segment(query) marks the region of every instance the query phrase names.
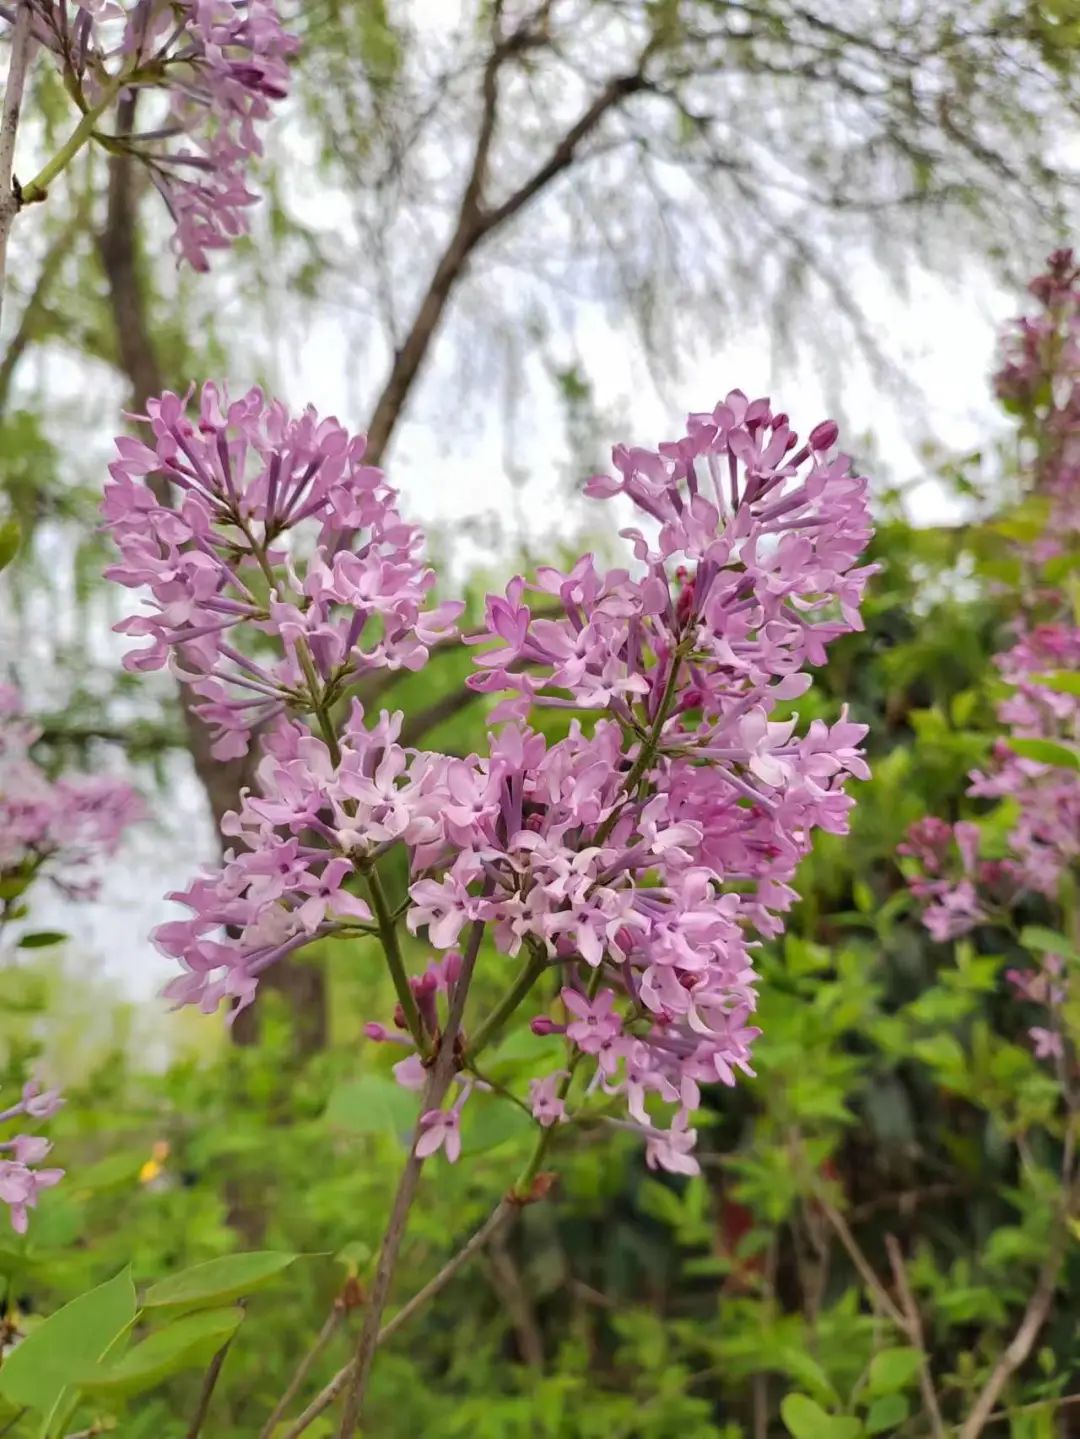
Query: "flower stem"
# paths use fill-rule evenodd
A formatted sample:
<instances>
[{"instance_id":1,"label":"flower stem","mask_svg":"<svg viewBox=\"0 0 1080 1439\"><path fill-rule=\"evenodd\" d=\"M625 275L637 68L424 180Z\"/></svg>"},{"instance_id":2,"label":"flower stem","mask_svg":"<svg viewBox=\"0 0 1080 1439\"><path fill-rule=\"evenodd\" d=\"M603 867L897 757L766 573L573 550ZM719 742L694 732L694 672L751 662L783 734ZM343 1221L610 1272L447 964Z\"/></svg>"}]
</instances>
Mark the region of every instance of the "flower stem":
<instances>
[{"instance_id":1,"label":"flower stem","mask_svg":"<svg viewBox=\"0 0 1080 1439\"><path fill-rule=\"evenodd\" d=\"M516 1214L518 1207L502 1199L483 1223L432 1279L407 1301L397 1313L380 1328L376 1341L377 1349L444 1288L475 1254L479 1252L496 1232ZM302 1412L281 1434L280 1439L297 1439L333 1402L345 1387L354 1371L356 1360L352 1359L341 1368Z\"/></svg>"},{"instance_id":2,"label":"flower stem","mask_svg":"<svg viewBox=\"0 0 1080 1439\"><path fill-rule=\"evenodd\" d=\"M29 0L16 0L16 12L12 37L11 53L0 121L0 306L2 303L8 238L12 224L22 202L13 182L14 154L24 87L33 51L32 16Z\"/></svg>"},{"instance_id":3,"label":"flower stem","mask_svg":"<svg viewBox=\"0 0 1080 1439\"><path fill-rule=\"evenodd\" d=\"M360 1419L367 1384L379 1339L381 1319L388 1299L400 1249L424 1160L416 1151L416 1134L401 1175L382 1243L361 1333L358 1340L347 1390L339 1439L351 1439ZM485 928L483 921L477 920L473 926L450 1002L446 1026L441 1036L422 1102L424 1111L440 1106L459 1062L457 1044L466 1002Z\"/></svg>"},{"instance_id":4,"label":"flower stem","mask_svg":"<svg viewBox=\"0 0 1080 1439\"><path fill-rule=\"evenodd\" d=\"M626 801L632 800L634 792L656 755L662 736L663 728L669 716L675 697L680 669L686 652L687 640L682 640L672 653L671 665L656 714L625 782ZM621 815L622 806L612 811L596 832L593 843L601 847L610 836Z\"/></svg>"},{"instance_id":5,"label":"flower stem","mask_svg":"<svg viewBox=\"0 0 1080 1439\"><path fill-rule=\"evenodd\" d=\"M514 982L497 1005L478 1027L468 1048L467 1059L471 1063L491 1041L498 1036L507 1021L531 990L537 979L546 966L546 961L542 954L533 952Z\"/></svg>"},{"instance_id":6,"label":"flower stem","mask_svg":"<svg viewBox=\"0 0 1080 1439\"><path fill-rule=\"evenodd\" d=\"M94 134L97 123L116 98L120 90L134 81L133 74L124 74L114 78L106 85L98 102L86 110L78 124L63 144L39 172L22 189L22 204L34 203L45 199L49 186L62 172Z\"/></svg>"},{"instance_id":7,"label":"flower stem","mask_svg":"<svg viewBox=\"0 0 1080 1439\"><path fill-rule=\"evenodd\" d=\"M418 1050L425 1056L429 1051L420 1016L408 978L398 938L396 923L376 867L372 866L367 872L368 887L383 949L408 1029Z\"/></svg>"},{"instance_id":8,"label":"flower stem","mask_svg":"<svg viewBox=\"0 0 1080 1439\"><path fill-rule=\"evenodd\" d=\"M554 1135L557 1126L553 1125L540 1129L531 1157L509 1193L516 1202L528 1202L535 1181ZM577 1068L583 1056L583 1051L577 1050L569 1062L568 1070L560 1084L557 1092L559 1100L566 1100ZM593 979L597 980L602 970L598 966ZM590 984L590 996L595 992L596 985Z\"/></svg>"}]
</instances>

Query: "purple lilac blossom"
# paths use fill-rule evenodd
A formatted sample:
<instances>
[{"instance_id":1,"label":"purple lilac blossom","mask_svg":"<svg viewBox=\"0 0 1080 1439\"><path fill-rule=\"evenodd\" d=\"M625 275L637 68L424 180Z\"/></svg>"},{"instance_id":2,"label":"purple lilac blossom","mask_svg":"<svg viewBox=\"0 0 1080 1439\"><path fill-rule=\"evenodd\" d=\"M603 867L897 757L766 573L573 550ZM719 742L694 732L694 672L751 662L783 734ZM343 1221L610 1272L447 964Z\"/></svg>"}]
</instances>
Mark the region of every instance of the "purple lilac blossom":
<instances>
[{"instance_id":1,"label":"purple lilac blossom","mask_svg":"<svg viewBox=\"0 0 1080 1439\"><path fill-rule=\"evenodd\" d=\"M979 826L927 818L913 826L899 852L914 861L907 883L923 906L923 923L939 942L959 937L1014 906L1026 894L1053 903L1080 860L1080 773L1072 768L1017 753L1009 740L1047 741L1066 750L1080 750L1080 696L1055 683L1054 674L1080 672L1080 635L1070 597L1047 564L1075 551L1080 533L1080 270L1070 250L1051 254L1047 271L1029 285L1040 309L1012 323L1003 339L1003 362L996 379L997 394L1020 416L1027 450L1025 476L1030 494L1045 505L1043 529L1034 539L1014 546L1021 566L1021 611L1013 626L1015 641L994 660L1010 691L995 712L1003 734L994 744L987 769L971 772L970 797L1007 803L1013 813L1005 858L981 858ZM1007 972L1022 999L1040 1003L1054 1016L1067 996L1066 980L1044 955L1042 972ZM1059 1059L1062 1045L1056 1029L1036 1025L1030 1031L1037 1057Z\"/></svg>"},{"instance_id":2,"label":"purple lilac blossom","mask_svg":"<svg viewBox=\"0 0 1080 1439\"><path fill-rule=\"evenodd\" d=\"M20 1134L0 1142L0 1200L8 1206L12 1226L19 1235L27 1231L29 1220L28 1211L36 1206L39 1193L58 1184L65 1174L63 1169L39 1167L53 1146L45 1137ZM55 1090L43 1091L35 1081L30 1081L24 1086L20 1102L0 1112L0 1124L18 1118L47 1119L57 1112L63 1102Z\"/></svg>"},{"instance_id":3,"label":"purple lilac blossom","mask_svg":"<svg viewBox=\"0 0 1080 1439\"><path fill-rule=\"evenodd\" d=\"M299 40L284 29L273 0L103 0L29 0L36 38L55 58L69 87L75 87L83 110L98 104L111 93L146 96L155 112L144 129L129 133L122 129L109 138L111 145L128 151L145 166L175 222L174 247L180 258L201 272L209 268L209 253L226 247L247 229L247 210L258 198L247 189L246 173L263 151L262 132L275 106L285 99L289 85L288 62ZM10 1L0 4L0 22L12 23L14 12Z\"/></svg>"},{"instance_id":4,"label":"purple lilac blossom","mask_svg":"<svg viewBox=\"0 0 1080 1439\"><path fill-rule=\"evenodd\" d=\"M72 897L91 897L97 890L99 861L114 854L127 827L145 816L145 806L136 791L127 783L107 776L68 772L55 779L50 779L31 756L31 749L41 731L25 716L21 694L11 685L0 685L0 878L28 882L41 873Z\"/></svg>"},{"instance_id":5,"label":"purple lilac blossom","mask_svg":"<svg viewBox=\"0 0 1080 1439\"><path fill-rule=\"evenodd\" d=\"M865 483L833 449L837 427L826 421L801 446L786 417L736 391L659 451L616 448L617 478L597 477L586 488L596 498L622 494L641 512L643 528L627 529L628 567L604 572L588 554L565 572L546 567L489 598L471 685L482 693L511 692L495 709L486 753L454 757L401 744L402 715L367 716L349 690L372 667L423 664L457 610L422 610L431 577L379 471L363 465L363 443L310 413L295 422L256 392L228 407L208 385L197 424L174 395L150 405L154 447L121 439L104 510L123 557L111 577L152 594L151 611L120 626L151 641L128 662L138 668L170 664L197 687L225 754L241 753L261 730L257 785L224 827L238 847L178 896L191 916L159 928L155 942L184 969L166 990L176 1002L249 1004L262 974L279 958L325 935L368 931L369 910L353 886L389 846L404 847L410 874L405 924L446 957L410 983L421 1027L436 1045L465 929L484 925L501 957L561 972L566 1025L547 1018L595 1094L621 1097L651 1165L691 1173L700 1086L749 1073L755 1003L754 946L781 933L796 869L818 830L847 833L850 777L866 778L862 724L773 718L777 706L803 695L833 639L860 626L859 603L872 567L857 563L871 535ZM468 1083L450 1108L422 1114L417 1144L455 1159ZM530 1105L541 1124L564 1117L554 1080L571 1066L536 1078ZM566 738L550 740L529 725L537 708L573 710ZM178 512L161 509L142 481L162 470L185 495ZM393 1027L369 1025L371 1037L412 1043L399 1008ZM396 1067L403 1084L421 1086L425 1068L415 1053ZM261 637L258 659L240 646L251 630Z\"/></svg>"}]
</instances>

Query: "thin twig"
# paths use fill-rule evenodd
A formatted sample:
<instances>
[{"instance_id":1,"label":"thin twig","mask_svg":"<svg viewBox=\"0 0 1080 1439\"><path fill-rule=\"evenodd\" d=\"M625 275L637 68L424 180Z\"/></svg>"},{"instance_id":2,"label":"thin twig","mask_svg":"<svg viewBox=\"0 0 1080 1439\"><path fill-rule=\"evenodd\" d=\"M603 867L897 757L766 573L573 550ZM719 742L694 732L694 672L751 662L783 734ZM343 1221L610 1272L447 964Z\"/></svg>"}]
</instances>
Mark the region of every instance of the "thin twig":
<instances>
[{"instance_id":1,"label":"thin twig","mask_svg":"<svg viewBox=\"0 0 1080 1439\"><path fill-rule=\"evenodd\" d=\"M231 1337L218 1351L211 1361L205 1373L196 1410L184 1439L197 1439L208 1412L212 1397L228 1351L232 1342Z\"/></svg>"},{"instance_id":2,"label":"thin twig","mask_svg":"<svg viewBox=\"0 0 1080 1439\"><path fill-rule=\"evenodd\" d=\"M1010 1377L1027 1359L1048 1317L1068 1246L1069 1232L1068 1220L1076 1199L1074 1169L1078 1117L1075 1111L1070 1115L1065 1134L1062 1163L1063 1198L1056 1216L1049 1247L1030 1298L1015 1334L998 1359L967 1418L959 1430L959 1439L977 1439L994 1410L1002 1390Z\"/></svg>"},{"instance_id":3,"label":"thin twig","mask_svg":"<svg viewBox=\"0 0 1080 1439\"><path fill-rule=\"evenodd\" d=\"M34 43L31 31L32 17L29 0L16 0L16 12L12 36L11 51L0 122L0 317L2 317L2 301L6 270L7 247L10 230L21 203L20 194L13 180L14 156L22 99Z\"/></svg>"},{"instance_id":4,"label":"thin twig","mask_svg":"<svg viewBox=\"0 0 1080 1439\"><path fill-rule=\"evenodd\" d=\"M1049 1398L995 1411L988 1416L987 1422L992 1423L1010 1419L1016 1416L1033 1413L1048 1409L1055 1410L1080 1404L1080 1393L1058 1398Z\"/></svg>"},{"instance_id":5,"label":"thin twig","mask_svg":"<svg viewBox=\"0 0 1080 1439\"><path fill-rule=\"evenodd\" d=\"M901 1307L906 1318L906 1329L912 1345L920 1353L919 1381L925 1407L929 1418L934 1439L946 1439L947 1432L934 1386L928 1359L922 1322L910 1284L900 1245L894 1235L890 1234L884 1238Z\"/></svg>"},{"instance_id":6,"label":"thin twig","mask_svg":"<svg viewBox=\"0 0 1080 1439\"><path fill-rule=\"evenodd\" d=\"M376 1341L377 1349L445 1287L466 1264L481 1250L498 1228L517 1212L518 1207L504 1200L500 1202L465 1244L428 1283L415 1294L379 1331ZM334 1401L345 1387L354 1371L356 1361L354 1356L331 1380L284 1432L280 1439L297 1439Z\"/></svg>"},{"instance_id":7,"label":"thin twig","mask_svg":"<svg viewBox=\"0 0 1080 1439\"><path fill-rule=\"evenodd\" d=\"M378 1343L381 1319L388 1299L399 1253L424 1159L416 1153L418 1130L400 1179L383 1240L347 1389L340 1431L341 1439L350 1439L359 1421L367 1381ZM425 1091L423 1106L425 1111L440 1106L458 1064L458 1040L467 997L485 928L484 922L477 920L473 925L450 1003L448 1016Z\"/></svg>"},{"instance_id":8,"label":"thin twig","mask_svg":"<svg viewBox=\"0 0 1080 1439\"><path fill-rule=\"evenodd\" d=\"M490 1245L488 1260L493 1286L511 1324L522 1360L533 1370L543 1371L545 1360L543 1340L533 1307L520 1273L508 1246L505 1232L499 1231Z\"/></svg>"},{"instance_id":9,"label":"thin twig","mask_svg":"<svg viewBox=\"0 0 1080 1439\"><path fill-rule=\"evenodd\" d=\"M906 1317L895 1304L878 1278L842 1215L820 1191L815 1198L855 1267L877 1307L900 1329L906 1332Z\"/></svg>"},{"instance_id":10,"label":"thin twig","mask_svg":"<svg viewBox=\"0 0 1080 1439\"><path fill-rule=\"evenodd\" d=\"M342 1323L345 1315L345 1307L338 1298L314 1342L301 1360L287 1386L268 1416L260 1432L259 1439L270 1439L279 1422L307 1378L313 1366Z\"/></svg>"}]
</instances>

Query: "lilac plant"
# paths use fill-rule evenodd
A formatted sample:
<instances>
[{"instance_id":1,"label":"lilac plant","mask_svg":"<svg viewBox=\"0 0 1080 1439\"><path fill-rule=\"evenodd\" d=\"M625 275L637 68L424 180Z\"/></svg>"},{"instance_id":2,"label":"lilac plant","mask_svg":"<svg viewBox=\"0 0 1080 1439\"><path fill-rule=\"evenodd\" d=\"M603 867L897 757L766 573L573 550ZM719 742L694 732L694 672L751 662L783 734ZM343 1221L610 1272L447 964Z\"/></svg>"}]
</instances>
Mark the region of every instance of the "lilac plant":
<instances>
[{"instance_id":1,"label":"lilac plant","mask_svg":"<svg viewBox=\"0 0 1080 1439\"><path fill-rule=\"evenodd\" d=\"M102 860L113 854L126 827L143 816L143 803L131 786L108 777L70 772L53 781L33 760L30 749L40 732L25 715L21 694L11 685L0 685L0 933L27 914L27 894L36 880L45 877L70 897L85 898L93 894ZM0 1141L0 1200L7 1204L15 1231L24 1234L39 1192L59 1183L63 1170L39 1167L52 1145L42 1136L21 1134ZM2 1124L23 1118L40 1121L51 1117L62 1103L55 1089L45 1091L32 1079L24 1085L20 1101L0 1112Z\"/></svg>"},{"instance_id":2,"label":"lilac plant","mask_svg":"<svg viewBox=\"0 0 1080 1439\"><path fill-rule=\"evenodd\" d=\"M658 451L617 447L614 476L594 476L587 493L636 509L625 568L603 569L589 553L565 572L546 566L488 598L468 685L497 699L486 750L459 758L403 743L401 713L365 713L356 689L378 687L378 671L423 668L433 647L453 642L461 604L432 602L434 576L380 471L364 463L365 441L309 410L296 419L255 389L234 402L210 383L198 399L167 394L148 405L146 441L120 438L104 500L104 518L121 554L109 577L146 598L117 628L144 641L124 662L135 671L169 666L194 689L221 758L257 751L254 783L222 826L236 847L174 897L189 914L157 929L154 942L181 967L165 992L176 1003L237 1012L254 999L261 977L281 958L326 937L378 937L397 998L396 1011L366 1025L369 1038L405 1048L396 1077L422 1094L420 1117L388 1226L355 1362L336 1382L353 1386L342 1432L351 1432L421 1163L435 1153L460 1157L462 1111L471 1094L491 1087L477 1061L535 992L558 991L554 1010L531 1020L536 1033L564 1036L563 1064L529 1079L527 1095L499 1092L535 1117L535 1152L510 1195L521 1204L543 1192L542 1160L554 1132L585 1113L640 1135L649 1165L696 1173L694 1116L703 1086L751 1072L756 944L781 933L796 869L818 829L845 834L852 802L845 781L868 774L860 747L866 729L846 716L801 728L791 709L835 638L860 627L859 604L872 567L858 563L870 537L866 482L835 449L838 427L825 421L801 444L784 414L735 390ZM409 867L406 899L393 907L379 865L395 849ZM399 931L402 923L434 953L420 973L409 973ZM567 712L561 739L534 727L543 709ZM483 993L502 992L485 1011L470 994L482 958ZM168 507L148 476L164 477L178 500Z\"/></svg>"},{"instance_id":3,"label":"lilac plant","mask_svg":"<svg viewBox=\"0 0 1080 1439\"><path fill-rule=\"evenodd\" d=\"M0 902L0 927L13 916L31 883L44 876L71 898L91 898L99 881L101 862L114 854L126 828L144 816L144 802L128 783L107 776L69 771L52 780L32 758L31 749L41 732L25 714L21 693L13 686L0 683L0 882L3 886Z\"/></svg>"},{"instance_id":4,"label":"lilac plant","mask_svg":"<svg viewBox=\"0 0 1080 1439\"><path fill-rule=\"evenodd\" d=\"M288 95L288 61L298 40L284 29L273 0L91 0L0 0L0 24L11 33L10 75L27 68L35 44L48 54L81 116L66 141L34 177L14 186L14 210L45 198L50 185L85 144L94 141L113 154L129 155L141 165L162 197L175 223L173 245L179 258L198 270L207 269L210 253L226 247L247 228L247 211L257 198L247 187L250 163L262 153L262 131L275 106ZM138 125L134 123L137 98L143 97Z\"/></svg>"},{"instance_id":5,"label":"lilac plant","mask_svg":"<svg viewBox=\"0 0 1080 1439\"><path fill-rule=\"evenodd\" d=\"M1023 540L1013 544L1021 604L1013 623L1014 640L995 660L1007 692L995 709L1002 733L994 742L987 769L972 772L968 795L1004 806L1008 817L1004 853L983 854L988 841L980 824L927 818L913 826L900 852L910 860L908 883L922 905L926 928L939 942L957 938L984 924L1011 928L1017 907L1030 899L1049 907L1066 928L1076 914L1080 861L1080 637L1069 580L1080 535L1080 273L1071 250L1052 254L1047 271L1030 284L1039 309L1015 322L1005 336L997 393L1020 418L1023 477L1034 520ZM1009 976L1019 996L1043 1009L1043 1021L1030 1030L1039 1057L1062 1059L1062 1007L1068 994L1064 954L1043 948L1037 970L1010 970ZM1062 935L1062 951L1072 942Z\"/></svg>"},{"instance_id":6,"label":"lilac plant","mask_svg":"<svg viewBox=\"0 0 1080 1439\"><path fill-rule=\"evenodd\" d=\"M457 1116L474 1080L468 1070L545 973L558 972L567 1023L545 1016L537 1025L566 1035L568 1062L560 1081L539 1075L532 1106L551 1125L578 1069L591 1072L587 1088L621 1097L653 1163L688 1172L701 1086L750 1070L756 937L777 935L795 895L790 881L817 828L845 833L851 802L844 780L865 774L859 724L772 718L777 706L798 698L833 638L859 625L858 606L869 569L856 563L870 535L864 482L834 453L836 426L823 423L801 447L785 416L736 392L660 450L616 449L617 478L595 477L591 495L625 494L650 528L625 530L634 567L603 571L589 554L565 573L546 567L489 599L470 686L502 693L487 753L457 758L401 744L401 714L366 715L353 690L373 669L423 666L432 645L447 641L461 606L428 603L433 577L380 472L364 464L364 442L309 411L295 421L255 390L231 404L207 384L196 415L174 394L149 405L151 444L121 438L103 509L122 556L110 577L148 593L148 608L117 627L151 641L126 660L135 669L169 664L197 690L223 756L260 745L256 784L224 826L237 848L177 896L191 914L158 929L155 943L183 967L166 992L179 1003L248 1005L264 972L283 956L327 935L380 934L399 995L393 1027L370 1030L412 1046L402 1080L421 1084L448 1026L439 1006L470 981L482 936L490 935L500 970L518 964L495 1008L458 1035L461 1091L450 1111L429 1103L421 1121L421 1148L456 1155ZM408 855L410 882L403 915L391 913L379 875L378 859L396 845ZM406 975L396 931L400 919L446 957L419 976ZM541 706L572 711L568 734L553 743L528 723ZM143 480L164 473L183 497L174 510L161 504Z\"/></svg>"},{"instance_id":7,"label":"lilac plant","mask_svg":"<svg viewBox=\"0 0 1080 1439\"><path fill-rule=\"evenodd\" d=\"M8 1206L12 1226L19 1235L27 1231L29 1220L28 1211L36 1206L39 1193L58 1184L65 1174L61 1168L41 1167L41 1161L47 1157L53 1145L43 1136L20 1134L0 1142L0 1200ZM43 1091L35 1081L29 1081L24 1085L19 1102L0 1111L0 1122L7 1123L19 1118L43 1120L55 1114L63 1102L56 1090Z\"/></svg>"}]
</instances>

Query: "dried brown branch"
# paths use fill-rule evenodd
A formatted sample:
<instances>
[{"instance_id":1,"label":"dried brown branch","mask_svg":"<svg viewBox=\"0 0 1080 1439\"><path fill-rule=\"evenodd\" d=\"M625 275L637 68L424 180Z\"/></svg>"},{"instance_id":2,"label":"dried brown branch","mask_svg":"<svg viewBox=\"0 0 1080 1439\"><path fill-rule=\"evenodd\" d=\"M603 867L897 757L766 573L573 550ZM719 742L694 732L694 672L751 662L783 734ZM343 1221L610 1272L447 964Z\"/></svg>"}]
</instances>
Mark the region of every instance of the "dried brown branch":
<instances>
[{"instance_id":1,"label":"dried brown branch","mask_svg":"<svg viewBox=\"0 0 1080 1439\"><path fill-rule=\"evenodd\" d=\"M232 1341L230 1338L214 1356L205 1373L195 1413L186 1434L186 1439L197 1439L207 1416L214 1392L226 1357Z\"/></svg>"},{"instance_id":2,"label":"dried brown branch","mask_svg":"<svg viewBox=\"0 0 1080 1439\"><path fill-rule=\"evenodd\" d=\"M520 1355L525 1364L538 1371L543 1369L545 1361L543 1339L534 1309L520 1273L509 1248L505 1231L499 1231L492 1240L489 1252L489 1267L494 1288L513 1330Z\"/></svg>"},{"instance_id":3,"label":"dried brown branch","mask_svg":"<svg viewBox=\"0 0 1080 1439\"><path fill-rule=\"evenodd\" d=\"M823 1193L816 1193L815 1199L860 1276L875 1306L893 1322L900 1330L906 1332L907 1328L906 1315L896 1305L878 1277L843 1216Z\"/></svg>"},{"instance_id":4,"label":"dried brown branch","mask_svg":"<svg viewBox=\"0 0 1080 1439\"><path fill-rule=\"evenodd\" d=\"M1028 1358L1049 1315L1067 1252L1070 1236L1069 1221L1078 1199L1075 1160L1077 1129L1080 1117L1074 1110L1070 1115L1065 1134L1061 1170L1064 1194L1054 1221L1048 1249L1038 1274L1034 1288L1015 1333L993 1367L968 1416L959 1430L958 1439L977 1439L990 1419L1003 1389L1010 1378Z\"/></svg>"},{"instance_id":5,"label":"dried brown branch","mask_svg":"<svg viewBox=\"0 0 1080 1439\"><path fill-rule=\"evenodd\" d=\"M510 1220L519 1208L502 1200L465 1244L426 1285L421 1288L379 1331L375 1347L381 1346L446 1286L489 1241L494 1233ZM283 1433L280 1439L297 1439L334 1401L345 1387L354 1371L354 1358L339 1371Z\"/></svg>"},{"instance_id":6,"label":"dried brown branch","mask_svg":"<svg viewBox=\"0 0 1080 1439\"><path fill-rule=\"evenodd\" d=\"M439 259L405 339L395 353L391 371L374 408L368 428L368 457L372 463L380 463L443 317L453 289L464 274L472 254L482 242L521 211L574 161L581 144L596 130L605 116L628 96L643 88L645 54L633 72L611 79L554 146L547 159L508 197L490 209L484 202L485 184L498 117L498 82L500 70L509 58L537 41L527 23L505 39L495 39L483 70L481 85L481 115L473 156L453 232Z\"/></svg>"},{"instance_id":7,"label":"dried brown branch","mask_svg":"<svg viewBox=\"0 0 1080 1439\"><path fill-rule=\"evenodd\" d=\"M913 1347L920 1353L919 1381L920 1389L934 1439L946 1439L947 1432L934 1386L926 1349L924 1333L920 1313L911 1288L901 1248L894 1235L886 1235L885 1242L901 1307L906 1319L907 1334Z\"/></svg>"},{"instance_id":8,"label":"dried brown branch","mask_svg":"<svg viewBox=\"0 0 1080 1439\"><path fill-rule=\"evenodd\" d=\"M345 1306L338 1297L314 1342L304 1355L294 1372L287 1386L269 1414L259 1434L259 1439L272 1439L276 1429L292 1401L301 1388L319 1357L341 1326L346 1312Z\"/></svg>"},{"instance_id":9,"label":"dried brown branch","mask_svg":"<svg viewBox=\"0 0 1080 1439\"><path fill-rule=\"evenodd\" d=\"M17 0L0 121L0 318L5 283L8 240L11 227L20 208L21 200L13 172L15 150L23 93L35 43L31 30L32 14L29 0Z\"/></svg>"},{"instance_id":10,"label":"dried brown branch","mask_svg":"<svg viewBox=\"0 0 1080 1439\"><path fill-rule=\"evenodd\" d=\"M417 1133L400 1178L382 1244L348 1383L340 1431L341 1439L350 1439L360 1420L367 1382L379 1340L382 1315L389 1297L401 1245L424 1160L417 1153ZM422 1111L439 1108L450 1085L458 1063L458 1041L467 998L485 929L484 922L476 921L472 927L450 1003L447 1019L424 1093Z\"/></svg>"}]
</instances>

